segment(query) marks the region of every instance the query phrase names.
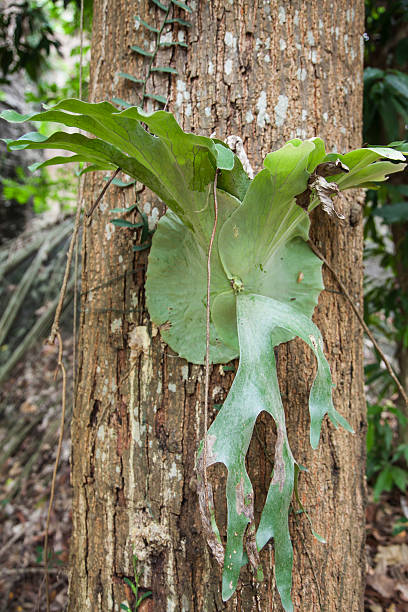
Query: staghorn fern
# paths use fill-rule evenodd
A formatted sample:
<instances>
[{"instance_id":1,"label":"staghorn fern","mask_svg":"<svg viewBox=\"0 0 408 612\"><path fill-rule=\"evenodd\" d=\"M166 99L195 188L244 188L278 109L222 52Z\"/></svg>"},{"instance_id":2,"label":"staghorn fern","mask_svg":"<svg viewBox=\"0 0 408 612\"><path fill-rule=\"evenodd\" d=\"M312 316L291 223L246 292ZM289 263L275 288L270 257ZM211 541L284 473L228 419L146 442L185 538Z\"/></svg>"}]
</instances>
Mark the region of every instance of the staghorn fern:
<instances>
[{"instance_id":1,"label":"staghorn fern","mask_svg":"<svg viewBox=\"0 0 408 612\"><path fill-rule=\"evenodd\" d=\"M64 149L75 153L71 158L56 157L33 167L88 161L86 171L120 169L153 190L170 210L161 218L151 244L146 285L147 304L152 321L162 326L162 337L182 357L198 365L204 362L206 347L206 259L214 218L214 181L217 172L217 198L219 214L215 246L212 256L210 362L226 363L239 355L239 369L225 403L208 431L206 467L201 444L197 458L200 504L208 543L223 566L223 600L229 599L235 591L242 565L249 562L262 577L258 553L272 537L275 544L276 582L285 611L293 610L291 595L293 553L288 526L288 513L298 469L288 444L283 407L277 378L274 347L298 336L309 345L317 360L317 372L309 397L311 447L317 447L325 414L335 424L352 431L346 420L333 408L332 381L319 330L310 319L322 288L321 262L308 246L309 212L320 203L330 215L335 213L331 196L343 189L384 181L389 174L403 170L404 154L391 148L366 147L343 155L326 154L323 141L318 138L302 141L296 138L265 157L264 168L250 181L239 160L223 142L183 132L172 114L162 111L148 114L135 107L120 111L109 103L92 104L66 99L45 112L23 116L8 110L0 115L10 122L51 121L91 133L94 137L58 132L47 138L35 132L7 142L9 150L32 148ZM278 426L273 475L259 526L255 532L253 489L245 467L245 459L257 416L263 411L269 412ZM226 491L228 511L227 540L225 551L215 522L210 485L204 492L203 469L219 461L228 468ZM204 497L211 501L207 510Z\"/></svg>"}]
</instances>

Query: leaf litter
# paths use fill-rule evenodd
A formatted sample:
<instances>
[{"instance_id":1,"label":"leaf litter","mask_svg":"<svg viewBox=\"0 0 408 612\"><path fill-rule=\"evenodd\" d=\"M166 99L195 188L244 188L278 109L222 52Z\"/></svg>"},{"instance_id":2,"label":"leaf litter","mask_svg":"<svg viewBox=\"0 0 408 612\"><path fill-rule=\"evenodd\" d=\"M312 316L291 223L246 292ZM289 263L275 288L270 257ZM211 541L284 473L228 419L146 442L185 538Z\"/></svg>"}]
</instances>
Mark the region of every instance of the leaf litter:
<instances>
[{"instance_id":1,"label":"leaf litter","mask_svg":"<svg viewBox=\"0 0 408 612\"><path fill-rule=\"evenodd\" d=\"M57 359L57 347L37 344L15 368L10 379L3 385L0 395L0 467L3 476L1 481L0 530L0 612L40 611L45 609L45 592L43 554L44 533L52 473L55 457L61 406L61 386L58 379L53 382ZM56 493L49 531L50 537L49 555L51 612L65 610L67 598L67 572L69 541L71 529L71 493L69 467L70 446L68 421L66 423L62 453L56 481ZM68 370L72 372L72 334L65 332L64 345L64 360ZM68 387L67 405L72 406L72 393Z\"/></svg>"}]
</instances>

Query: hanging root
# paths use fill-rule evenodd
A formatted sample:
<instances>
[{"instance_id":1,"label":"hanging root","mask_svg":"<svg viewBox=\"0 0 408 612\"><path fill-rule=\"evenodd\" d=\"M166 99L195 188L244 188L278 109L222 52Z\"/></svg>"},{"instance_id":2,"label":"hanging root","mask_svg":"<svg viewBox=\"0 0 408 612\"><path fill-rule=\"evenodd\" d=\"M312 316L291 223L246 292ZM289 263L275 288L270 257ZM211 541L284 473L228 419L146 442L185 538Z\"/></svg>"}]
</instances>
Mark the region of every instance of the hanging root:
<instances>
[{"instance_id":1,"label":"hanging root","mask_svg":"<svg viewBox=\"0 0 408 612\"><path fill-rule=\"evenodd\" d=\"M308 239L308 243L313 252L323 261L332 274L352 308L358 319L360 324L373 344L384 363L391 377L395 383L401 396L408 408L408 396L392 367L363 318L354 302L345 286L337 274L317 247Z\"/></svg>"}]
</instances>

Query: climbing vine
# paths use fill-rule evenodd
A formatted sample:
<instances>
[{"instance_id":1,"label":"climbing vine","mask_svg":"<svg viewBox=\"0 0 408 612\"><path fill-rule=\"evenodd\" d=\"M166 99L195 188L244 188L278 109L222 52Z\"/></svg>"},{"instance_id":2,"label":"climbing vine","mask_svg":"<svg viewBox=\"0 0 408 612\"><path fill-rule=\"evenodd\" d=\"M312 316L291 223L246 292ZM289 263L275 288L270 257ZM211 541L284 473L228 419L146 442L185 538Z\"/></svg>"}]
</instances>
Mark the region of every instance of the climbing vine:
<instances>
[{"instance_id":1,"label":"climbing vine","mask_svg":"<svg viewBox=\"0 0 408 612\"><path fill-rule=\"evenodd\" d=\"M146 280L147 305L152 321L160 327L163 339L182 357L193 363L204 364L206 352L207 257L216 208L218 217L211 261L209 358L212 363L226 363L239 356L239 368L227 398L207 434L206 453L201 443L197 456L198 490L201 514L208 543L223 568L222 594L225 601L235 593L242 565L249 563L259 579L263 579L259 553L269 540L274 539L276 584L285 610L293 610L291 595L293 554L288 524L288 514L299 468L288 443L284 413L277 375L274 348L299 336L316 356L317 370L309 398L311 447L317 448L323 420L327 414L334 425L353 431L342 415L335 410L332 400L332 381L320 331L311 320L322 286L321 261L308 245L311 211L320 204L329 215L343 217L333 206L333 196L343 189L370 186L405 168L403 152L390 147L367 147L343 154L327 154L322 139L293 140L264 157L263 168L251 181L237 156L221 141L184 132L170 112L147 113L134 106L121 111L108 102L93 104L67 99L42 113L23 115L7 110L0 115L9 122L51 121L92 134L57 132L48 137L34 132L7 143L9 150L32 148L63 149L74 153L70 158L57 156L32 168L71 162L88 162L86 171L122 169L130 178L141 182L155 192L169 209L160 221L152 241ZM275 420L277 432L272 479L257 530L254 521L254 491L244 463L257 418L263 410ZM219 461L227 467L226 497L228 510L227 536L225 543L216 524L211 484L206 482L205 468Z\"/></svg>"},{"instance_id":2,"label":"climbing vine","mask_svg":"<svg viewBox=\"0 0 408 612\"><path fill-rule=\"evenodd\" d=\"M147 59L147 70L144 79L122 71L118 72L118 76L134 83L141 88L141 94L139 106L143 108L146 100L151 99L165 106L167 102L167 97L160 94L148 93L147 88L148 82L151 76L156 73L167 75L177 75L178 73L176 69L170 66L164 66L156 65L157 56L160 49L174 47L187 48L187 43L183 40L163 40L163 36L166 25L171 27L176 23L182 30L191 27L191 23L187 20L174 15L173 14L175 6L187 14L192 12L192 9L183 2L179 0L171 0L167 6L158 0L150 0L152 4L156 6L162 14L163 18L159 26L154 26L148 23L139 16L135 16L135 21L138 27L141 26L151 34L154 38L154 47L152 52L137 45L132 45L131 48L135 53ZM125 108L132 106L128 102L120 98L113 98L113 102Z\"/></svg>"}]
</instances>

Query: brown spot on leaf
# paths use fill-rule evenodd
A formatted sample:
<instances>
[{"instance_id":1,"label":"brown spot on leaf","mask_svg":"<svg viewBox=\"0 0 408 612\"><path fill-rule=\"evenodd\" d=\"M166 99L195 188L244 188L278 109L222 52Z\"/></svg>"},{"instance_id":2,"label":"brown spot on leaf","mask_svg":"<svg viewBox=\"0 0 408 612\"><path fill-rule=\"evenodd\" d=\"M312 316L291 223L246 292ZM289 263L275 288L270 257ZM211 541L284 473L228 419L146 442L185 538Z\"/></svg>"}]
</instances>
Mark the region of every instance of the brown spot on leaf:
<instances>
[{"instance_id":1,"label":"brown spot on leaf","mask_svg":"<svg viewBox=\"0 0 408 612\"><path fill-rule=\"evenodd\" d=\"M285 471L285 466L283 456L283 448L285 436L283 427L280 425L278 425L277 432L277 437L275 449L273 479L272 477L271 485L279 484L279 491L282 492L284 485L286 476Z\"/></svg>"},{"instance_id":2,"label":"brown spot on leaf","mask_svg":"<svg viewBox=\"0 0 408 612\"><path fill-rule=\"evenodd\" d=\"M246 495L244 495L244 480L243 475L236 487L236 508L237 514L243 514L251 520L253 517L254 512L253 507L253 492Z\"/></svg>"},{"instance_id":3,"label":"brown spot on leaf","mask_svg":"<svg viewBox=\"0 0 408 612\"><path fill-rule=\"evenodd\" d=\"M248 557L250 563L254 570L257 570L260 564L260 560L259 553L257 548L256 539L256 531L254 521L252 520L247 529L246 534L246 540L245 544Z\"/></svg>"},{"instance_id":4,"label":"brown spot on leaf","mask_svg":"<svg viewBox=\"0 0 408 612\"><path fill-rule=\"evenodd\" d=\"M216 436L212 435L207 435L207 441L206 464L207 468L217 462L217 458L213 451L214 445L216 440ZM203 467L204 457L204 449L199 455L197 459L197 471L198 475L204 479Z\"/></svg>"},{"instance_id":5,"label":"brown spot on leaf","mask_svg":"<svg viewBox=\"0 0 408 612\"><path fill-rule=\"evenodd\" d=\"M219 534L215 532L212 526L211 518L215 516L213 493L211 483L207 482L207 488L208 508L206 502L205 487L203 478L199 476L197 483L197 490L199 502L199 508L204 535L211 550L220 566L223 566L224 560L224 548L220 540Z\"/></svg>"},{"instance_id":6,"label":"brown spot on leaf","mask_svg":"<svg viewBox=\"0 0 408 612\"><path fill-rule=\"evenodd\" d=\"M245 536L245 545L249 561L252 567L256 570L260 564L260 560L256 542L256 531L254 521L254 497L253 492L246 495L244 493L244 478L242 477L236 487L236 509L238 514L243 514L248 518L249 522Z\"/></svg>"}]
</instances>

